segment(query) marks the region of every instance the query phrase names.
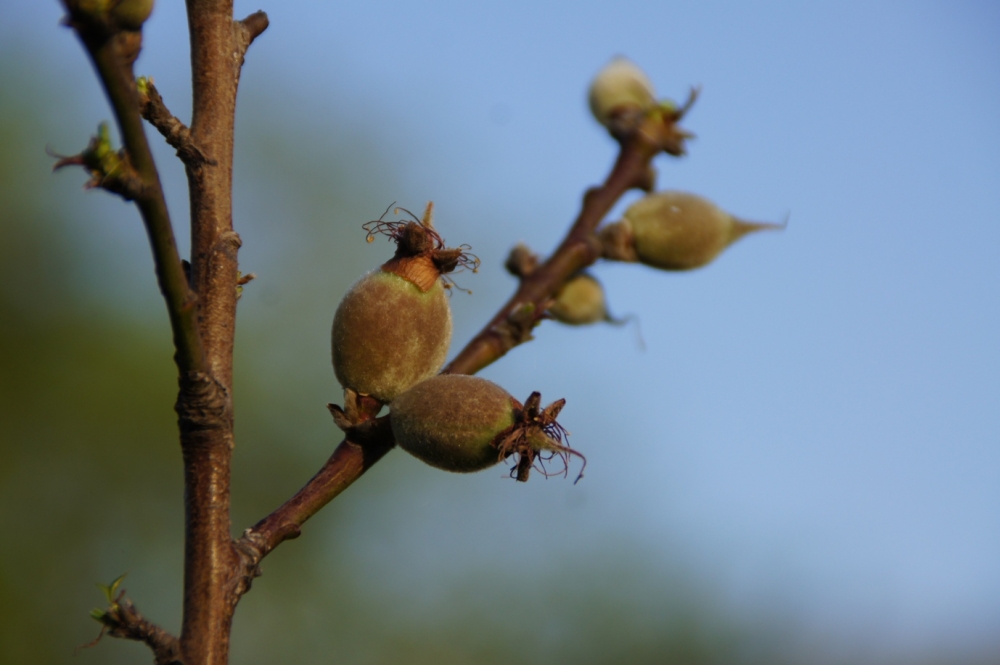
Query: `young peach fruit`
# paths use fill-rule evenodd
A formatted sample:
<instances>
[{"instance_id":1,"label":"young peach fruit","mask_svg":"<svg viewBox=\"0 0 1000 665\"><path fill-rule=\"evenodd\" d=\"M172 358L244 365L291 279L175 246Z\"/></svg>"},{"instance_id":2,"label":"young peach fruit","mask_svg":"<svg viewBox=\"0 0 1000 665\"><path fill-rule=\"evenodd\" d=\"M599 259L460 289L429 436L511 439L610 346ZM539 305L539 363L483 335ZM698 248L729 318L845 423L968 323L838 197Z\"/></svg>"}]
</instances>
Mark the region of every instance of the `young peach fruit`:
<instances>
[{"instance_id":1,"label":"young peach fruit","mask_svg":"<svg viewBox=\"0 0 1000 665\"><path fill-rule=\"evenodd\" d=\"M664 191L645 196L627 209L620 227L603 231L603 238L630 236L632 249L638 261L651 266L667 270L686 270L701 267L711 262L728 246L748 233L768 229L781 229L784 225L745 221L734 217L703 197L681 191Z\"/></svg>"},{"instance_id":2,"label":"young peach fruit","mask_svg":"<svg viewBox=\"0 0 1000 665\"><path fill-rule=\"evenodd\" d=\"M370 241L377 232L387 235L397 243L396 255L376 270L363 277L345 295L335 314L332 331L332 358L336 376L344 387L387 403L409 387L436 374L443 364L449 347L452 330L451 312L442 275L461 267L476 267L479 261L461 249L447 249L431 223L431 207L430 203L422 220L405 222L373 221L365 226Z\"/></svg>"},{"instance_id":3,"label":"young peach fruit","mask_svg":"<svg viewBox=\"0 0 1000 665\"><path fill-rule=\"evenodd\" d=\"M332 351L335 374L340 384L361 394L370 395L385 403L391 402L399 393L416 383L436 374L443 364L450 344L452 329L452 318L447 295L439 279L425 292L404 277L378 269L363 277L345 295L336 312L332 332Z\"/></svg>"},{"instance_id":4,"label":"young peach fruit","mask_svg":"<svg viewBox=\"0 0 1000 665\"><path fill-rule=\"evenodd\" d=\"M559 322L571 325L586 325L604 321L617 322L608 312L603 288L599 281L586 272L581 272L568 280L547 310L550 316Z\"/></svg>"},{"instance_id":5,"label":"young peach fruit","mask_svg":"<svg viewBox=\"0 0 1000 665\"><path fill-rule=\"evenodd\" d=\"M565 401L559 400L545 409L540 409L540 395L536 392L522 405L501 387L487 380L472 376L444 374L436 376L417 384L397 397L390 406L390 421L397 445L433 467L454 472L473 472L487 468L512 455L518 458L510 474L521 481L526 481L533 466L549 476L543 464L555 457L560 458L564 466L557 473L567 473L569 455L583 456L560 442L566 433L555 420Z\"/></svg>"}]
</instances>

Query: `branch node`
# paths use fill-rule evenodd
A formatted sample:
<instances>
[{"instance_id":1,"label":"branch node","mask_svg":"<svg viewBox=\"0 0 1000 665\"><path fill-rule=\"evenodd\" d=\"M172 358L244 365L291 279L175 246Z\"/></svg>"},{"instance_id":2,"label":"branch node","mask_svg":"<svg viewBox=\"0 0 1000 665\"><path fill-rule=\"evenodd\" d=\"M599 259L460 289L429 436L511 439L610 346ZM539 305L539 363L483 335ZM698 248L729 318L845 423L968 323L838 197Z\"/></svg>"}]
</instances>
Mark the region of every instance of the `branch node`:
<instances>
[{"instance_id":1,"label":"branch node","mask_svg":"<svg viewBox=\"0 0 1000 665\"><path fill-rule=\"evenodd\" d=\"M505 263L505 267L508 272L519 279L524 279L537 268L539 262L539 258L525 243L517 243L511 250Z\"/></svg>"},{"instance_id":2,"label":"branch node","mask_svg":"<svg viewBox=\"0 0 1000 665\"><path fill-rule=\"evenodd\" d=\"M241 51L241 55L246 51L252 42L266 30L269 25L269 19L264 11L258 11L237 22L237 24L241 30L240 43Z\"/></svg>"},{"instance_id":3,"label":"branch node","mask_svg":"<svg viewBox=\"0 0 1000 665\"><path fill-rule=\"evenodd\" d=\"M179 379L180 389L175 409L178 415L179 426L182 432L201 431L227 427L227 416L229 404L229 396L225 386L207 374L201 372L193 371L181 375Z\"/></svg>"}]
</instances>

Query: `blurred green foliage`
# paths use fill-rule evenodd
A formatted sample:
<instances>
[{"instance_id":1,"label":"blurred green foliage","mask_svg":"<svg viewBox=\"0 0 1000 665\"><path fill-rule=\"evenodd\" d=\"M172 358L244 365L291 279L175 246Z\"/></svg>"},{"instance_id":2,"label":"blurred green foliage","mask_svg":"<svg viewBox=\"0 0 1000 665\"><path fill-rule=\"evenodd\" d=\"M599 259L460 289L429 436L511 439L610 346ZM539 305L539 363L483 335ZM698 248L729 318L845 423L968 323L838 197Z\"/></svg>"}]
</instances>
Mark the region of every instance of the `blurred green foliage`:
<instances>
[{"instance_id":1,"label":"blurred green foliage","mask_svg":"<svg viewBox=\"0 0 1000 665\"><path fill-rule=\"evenodd\" d=\"M174 420L175 379L163 306L131 311L101 295L94 262L115 261L100 239L125 224L139 225L135 212L101 192L80 193L83 173L48 175L53 160L42 150L54 126L40 110L59 106L28 82L0 72L0 345L0 521L5 539L0 550L0 663L148 663L146 647L111 639L75 654L100 629L87 612L103 602L98 584L128 572L124 585L142 613L175 633L180 621L182 486ZM494 561L468 564L431 595L413 570L413 585L384 585L351 542L351 534L388 528L385 513L427 486L389 459L308 525L304 536L273 553L235 617L233 663L686 663L826 662L832 658L805 657L800 642L772 625L737 624L694 584L630 553L628 544L583 554L572 562L538 563L529 553L498 570ZM243 133L245 194L258 208L258 244L272 244L271 257L243 254L282 274L250 285L240 311L250 324L237 352L237 446L234 470L234 529L238 531L281 502L318 467L336 441L322 402L337 398L331 370L324 362L306 374L294 350L303 344L310 356L322 355L330 317L339 295L370 259L353 250L361 236L354 226L319 224L331 211L356 220L384 204L356 174L377 171L395 179L390 161L370 145L335 136L318 141L307 129ZM321 254L329 247L340 247L334 260ZM147 269L148 297L158 301ZM109 220L94 211L117 210ZM430 474L433 484L453 477Z\"/></svg>"}]
</instances>

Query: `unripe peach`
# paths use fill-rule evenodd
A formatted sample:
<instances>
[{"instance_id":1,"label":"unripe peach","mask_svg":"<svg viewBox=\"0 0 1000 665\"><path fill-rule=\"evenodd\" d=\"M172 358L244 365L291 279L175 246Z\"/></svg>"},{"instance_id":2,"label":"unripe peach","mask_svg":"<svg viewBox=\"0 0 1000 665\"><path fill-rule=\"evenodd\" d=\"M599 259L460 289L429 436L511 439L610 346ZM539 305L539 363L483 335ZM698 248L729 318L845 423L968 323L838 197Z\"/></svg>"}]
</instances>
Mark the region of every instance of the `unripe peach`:
<instances>
[{"instance_id":1,"label":"unripe peach","mask_svg":"<svg viewBox=\"0 0 1000 665\"><path fill-rule=\"evenodd\" d=\"M490 445L496 435L514 424L514 400L503 388L487 380L467 375L440 375L417 384L399 396L391 405L391 420L393 432L398 445L431 466L454 472L473 472L497 464L501 458L496 447Z\"/></svg>"},{"instance_id":2,"label":"unripe peach","mask_svg":"<svg viewBox=\"0 0 1000 665\"><path fill-rule=\"evenodd\" d=\"M604 291L602 285L593 277L587 273L581 272L568 280L547 310L550 316L560 322L571 325L585 325L605 321L613 321L608 313Z\"/></svg>"},{"instance_id":3,"label":"unripe peach","mask_svg":"<svg viewBox=\"0 0 1000 665\"><path fill-rule=\"evenodd\" d=\"M472 376L446 374L436 376L415 385L397 397L390 406L390 418L393 434L399 446L431 466L453 472L473 472L487 468L512 455L518 459L511 473L521 481L526 481L531 468L540 468L543 474L549 475L542 463L558 456L564 465L557 473L568 472L568 455L583 456L560 442L565 433L555 420L564 403L561 399L543 410L540 406L540 395L536 392L522 405L501 387L487 380Z\"/></svg>"},{"instance_id":4,"label":"unripe peach","mask_svg":"<svg viewBox=\"0 0 1000 665\"><path fill-rule=\"evenodd\" d=\"M592 114L604 127L610 127L616 115L626 112L635 111L643 112L650 109L656 105L654 88L646 75L638 66L626 58L618 56L600 70L592 82L589 91L589 103Z\"/></svg>"},{"instance_id":5,"label":"unripe peach","mask_svg":"<svg viewBox=\"0 0 1000 665\"><path fill-rule=\"evenodd\" d=\"M345 295L335 314L332 333L332 350L335 373L340 384L364 395L370 395L385 403L391 402L397 395L414 384L436 374L443 364L450 344L452 325L450 308L445 290L439 279L425 292L409 280L394 273L378 269L363 277Z\"/></svg>"},{"instance_id":6,"label":"unripe peach","mask_svg":"<svg viewBox=\"0 0 1000 665\"><path fill-rule=\"evenodd\" d=\"M648 265L667 270L687 270L707 265L728 246L746 234L765 229L781 229L783 225L745 221L734 217L703 197L681 191L664 191L645 196L627 209L621 222L602 231L606 246L612 237L619 246L627 238L637 260Z\"/></svg>"},{"instance_id":7,"label":"unripe peach","mask_svg":"<svg viewBox=\"0 0 1000 665\"><path fill-rule=\"evenodd\" d=\"M480 262L463 247L448 249L434 229L432 219L433 204L429 203L422 219L413 217L413 221L385 221L384 217L364 224L370 243L378 233L386 235L397 244L394 257L356 283L345 296L335 314L332 335L332 355L335 374L344 387L387 403L412 385L437 373L444 361L451 340L452 322L443 274L467 267L475 271Z\"/></svg>"}]
</instances>

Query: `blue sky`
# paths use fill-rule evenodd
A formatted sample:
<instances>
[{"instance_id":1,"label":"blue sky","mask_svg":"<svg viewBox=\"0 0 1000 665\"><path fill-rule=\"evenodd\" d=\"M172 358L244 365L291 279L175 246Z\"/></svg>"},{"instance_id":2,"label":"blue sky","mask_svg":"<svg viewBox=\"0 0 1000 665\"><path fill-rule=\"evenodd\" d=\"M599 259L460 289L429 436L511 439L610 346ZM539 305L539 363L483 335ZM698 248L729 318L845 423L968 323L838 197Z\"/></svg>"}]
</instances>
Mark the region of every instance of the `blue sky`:
<instances>
[{"instance_id":1,"label":"blue sky","mask_svg":"<svg viewBox=\"0 0 1000 665\"><path fill-rule=\"evenodd\" d=\"M471 243L485 261L470 300L455 299L457 344L471 336L512 287L498 267L509 245L521 239L542 253L551 249L577 210L583 189L604 177L615 147L590 118L584 103L587 81L613 54L625 54L645 69L662 96L682 99L690 85L702 85L704 94L683 124L698 135L685 159L659 158L660 187L698 192L743 218L778 221L791 214L787 231L745 238L707 269L672 275L619 264L596 267L615 312L638 314L647 351L641 352L630 329L540 327L534 341L483 373L516 393L568 398L563 421L590 462L582 483L535 482L521 489L487 474L420 485L420 496L397 509L386 534L354 533L375 569L386 539L424 558L428 580L446 579L467 555L502 557L526 547L552 558L626 542L656 558L682 558L740 612L764 606L794 614L804 625L891 653L993 644L1000 617L1000 204L1000 9L996 3L629 3L319 3L281 2L267 8L272 26L248 53L241 91L243 104L267 98L311 131L336 121L338 132L390 147L394 172L383 191L379 174L356 168L378 197L369 204L374 218L392 199L415 209L434 198L445 238ZM72 38L55 27L60 9L52 2L17 6L0 36L77 96L64 136L85 136L107 113ZM149 24L139 72L152 74L175 113L186 119L187 67L169 48L185 35L182 7L161 1ZM292 288L297 274L270 221L254 215L255 192L240 189L238 166L236 196L244 265ZM520 531L502 528L517 511L544 505L545 521ZM151 279L116 287L139 311L148 304ZM250 336L266 302L248 293L246 330ZM140 235L121 239L110 224L102 241L119 248L139 247ZM303 348L325 345L326 330L304 324ZM182 179L169 175L172 208L184 215ZM147 254L106 270L145 272ZM385 463L432 475L402 454ZM458 542L448 557L437 556L441 537ZM237 14L259 9L238 1Z\"/></svg>"}]
</instances>

